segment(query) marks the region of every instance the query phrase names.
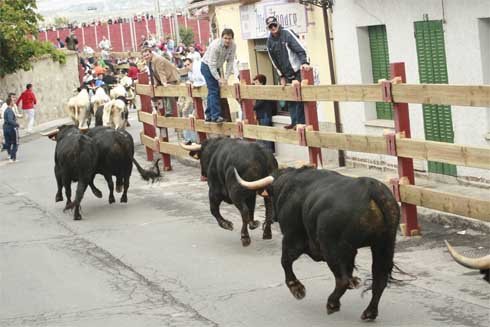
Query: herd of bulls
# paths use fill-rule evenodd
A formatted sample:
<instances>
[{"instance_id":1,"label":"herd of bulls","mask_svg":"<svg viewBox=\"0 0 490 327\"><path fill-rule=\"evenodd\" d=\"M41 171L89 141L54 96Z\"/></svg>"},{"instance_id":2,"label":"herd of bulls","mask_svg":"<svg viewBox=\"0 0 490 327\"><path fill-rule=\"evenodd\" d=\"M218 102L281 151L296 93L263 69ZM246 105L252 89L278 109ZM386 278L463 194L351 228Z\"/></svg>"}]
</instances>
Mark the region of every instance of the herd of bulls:
<instances>
[{"instance_id":1,"label":"herd of bulls","mask_svg":"<svg viewBox=\"0 0 490 327\"><path fill-rule=\"evenodd\" d=\"M113 176L116 176L116 192L123 192L120 201L125 204L128 200L127 195L133 163L134 163L143 179L154 181L160 177L158 162L149 170L143 169L134 158L134 144L132 136L125 129L116 129L109 127L99 126L86 130L81 130L75 125L63 125L55 130L43 134L56 141L55 156L55 174L58 188L55 199L56 202L63 201L62 189L65 188L66 201L65 210L74 209L74 220L81 220L80 205L86 189L90 187L95 196L101 199L102 193L94 184L94 179L97 173L103 175L108 185L109 191L109 203L115 203ZM78 182L74 201L71 200L71 182Z\"/></svg>"},{"instance_id":2,"label":"herd of bulls","mask_svg":"<svg viewBox=\"0 0 490 327\"><path fill-rule=\"evenodd\" d=\"M207 139L200 144L181 145L194 158L200 160L201 174L208 181L210 210L221 228L233 231L233 223L220 214L220 205L223 201L236 206L242 217L241 242L244 247L250 244L249 228L254 229L261 225L253 218L257 194L263 197L267 216L263 225L263 239L272 239L271 224L278 221L283 236L281 262L285 275L286 284L294 298L301 299L305 296L305 287L297 278L293 270L293 262L305 253L315 261L326 262L335 277L335 288L328 298L326 308L328 315L340 310L340 299L346 291L360 286L360 279L353 275L357 249L370 246L372 255L372 299L360 318L364 320L375 320L378 314L378 305L383 292L391 277L397 231L400 219L400 210L397 202L387 186L375 179L366 177L356 178L344 176L336 172L308 167L296 168L280 168L272 153L256 143L237 139L220 137ZM127 202L127 194L133 161L144 180L155 179L160 175L157 164L150 170L143 170L134 159L134 147L131 135L124 130L105 127L95 127L84 133L74 126L63 126L48 136L57 138L55 154L55 173L58 186L56 201L63 201L61 190L64 186L67 199L65 209L75 209L74 219L80 219L80 202L88 185L97 197L103 196L93 183L95 174L103 174L110 189L109 202L114 202L112 175L116 177L116 191L124 191L120 202ZM470 268L481 269L487 280L490 268L490 256L476 259L464 258L447 244L456 261ZM78 181L75 200L71 202L71 181Z\"/></svg>"}]
</instances>

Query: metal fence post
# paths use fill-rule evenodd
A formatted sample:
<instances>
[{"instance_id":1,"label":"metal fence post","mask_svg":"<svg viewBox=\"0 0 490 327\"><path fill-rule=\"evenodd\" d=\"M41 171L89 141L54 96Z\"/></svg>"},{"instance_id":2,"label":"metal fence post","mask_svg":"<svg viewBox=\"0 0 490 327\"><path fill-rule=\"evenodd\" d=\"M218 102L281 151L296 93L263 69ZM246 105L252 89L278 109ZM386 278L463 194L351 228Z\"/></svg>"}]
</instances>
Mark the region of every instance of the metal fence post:
<instances>
[{"instance_id":1,"label":"metal fence post","mask_svg":"<svg viewBox=\"0 0 490 327\"><path fill-rule=\"evenodd\" d=\"M152 109L151 98L150 96L140 95L141 105L141 111L148 113L152 113ZM155 138L156 134L155 128L152 124L143 123L143 131L144 135L149 136L147 137ZM138 83L143 84L149 84L149 78L147 73L139 73L138 76ZM145 147L147 155L147 160L152 162L153 158L153 148Z\"/></svg>"},{"instance_id":2,"label":"metal fence post","mask_svg":"<svg viewBox=\"0 0 490 327\"><path fill-rule=\"evenodd\" d=\"M314 131L319 131L319 126L317 110L317 105L315 101L304 102L305 119L306 125L311 125ZM321 153L321 149L317 147L308 147L310 163L317 167L318 167L318 160L322 163ZM302 81L307 81L307 85L313 85L314 83L313 69L306 70L302 68L301 73L301 77Z\"/></svg>"},{"instance_id":3,"label":"metal fence post","mask_svg":"<svg viewBox=\"0 0 490 327\"><path fill-rule=\"evenodd\" d=\"M401 209L403 225L400 227L405 236L413 236L421 234L417 219L417 207L412 204L405 203L401 201ZM395 131L398 135L402 135L406 138L411 138L410 124L408 104L406 103L399 103L393 102L393 110L395 126ZM401 157L397 156L398 166L398 174L401 181L402 178L410 184L415 184L413 165L413 159ZM391 79L400 78L402 83L406 83L405 64L401 62L390 64ZM399 187L397 187L398 191L399 193Z\"/></svg>"}]
</instances>

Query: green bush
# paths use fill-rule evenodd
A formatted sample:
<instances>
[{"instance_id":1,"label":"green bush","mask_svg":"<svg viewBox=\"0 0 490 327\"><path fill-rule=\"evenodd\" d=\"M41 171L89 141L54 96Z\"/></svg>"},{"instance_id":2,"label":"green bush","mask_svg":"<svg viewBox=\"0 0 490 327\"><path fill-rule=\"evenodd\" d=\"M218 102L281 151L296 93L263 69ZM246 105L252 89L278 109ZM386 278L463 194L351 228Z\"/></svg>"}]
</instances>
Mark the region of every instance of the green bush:
<instances>
[{"instance_id":1,"label":"green bush","mask_svg":"<svg viewBox=\"0 0 490 327\"><path fill-rule=\"evenodd\" d=\"M50 55L53 60L62 63L66 63L66 57L64 53L58 50L49 42L41 42L36 39L38 34L38 23L43 17L35 12L36 7L36 0L25 0L21 1L15 0L2 0L0 3L0 77L3 77L20 69L28 70L32 68L30 60L36 58L46 55Z\"/></svg>"}]
</instances>

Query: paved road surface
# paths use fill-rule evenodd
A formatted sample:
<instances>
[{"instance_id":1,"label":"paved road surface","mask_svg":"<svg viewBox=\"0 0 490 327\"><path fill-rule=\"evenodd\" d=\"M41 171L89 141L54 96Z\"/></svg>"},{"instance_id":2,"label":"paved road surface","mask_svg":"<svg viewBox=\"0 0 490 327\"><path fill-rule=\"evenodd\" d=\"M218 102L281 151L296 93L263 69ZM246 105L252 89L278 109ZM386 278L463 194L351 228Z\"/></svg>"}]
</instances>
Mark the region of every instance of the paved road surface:
<instances>
[{"instance_id":1,"label":"paved road surface","mask_svg":"<svg viewBox=\"0 0 490 327\"><path fill-rule=\"evenodd\" d=\"M307 288L307 297L300 301L293 299L283 281L284 277L280 262L281 237L276 225L273 231L273 240L262 241L260 231L251 231L252 245L242 249L237 230L231 232L220 229L210 214L207 199L207 184L199 181L199 170L174 162L174 171L166 173L160 184L148 184L133 173L128 204L108 204L106 185L101 177L95 182L104 191L104 200L97 199L88 191L82 205L83 221L72 221L72 213L62 213L63 204L54 202L56 186L53 170L54 142L44 138L30 137L20 147L18 164L0 164L0 326L88 326L92 327L129 326L228 326L232 327L267 326L366 326L359 318L369 301L370 293L361 298L362 289L348 291L343 297L341 311L327 317L325 310L326 298L333 288L333 278L325 264L315 263L307 257L299 258L294 269ZM425 223L423 238L403 240L400 236L395 260L401 268L415 277L394 275L409 282L388 288L382 298L376 326L490 326L490 285L482 280L478 273L459 266L452 261L443 246L442 240L448 238L463 251L483 245L484 249L490 249L490 238L485 233L469 231L464 235L457 234L455 229ZM364 280L369 279L370 253L364 248L358 255L358 275ZM223 205L223 214L238 226L240 218L235 207ZM263 220L263 207L259 207L256 215ZM139 145L138 156L142 159L143 149ZM134 122L131 132L136 136L137 130Z\"/></svg>"}]
</instances>

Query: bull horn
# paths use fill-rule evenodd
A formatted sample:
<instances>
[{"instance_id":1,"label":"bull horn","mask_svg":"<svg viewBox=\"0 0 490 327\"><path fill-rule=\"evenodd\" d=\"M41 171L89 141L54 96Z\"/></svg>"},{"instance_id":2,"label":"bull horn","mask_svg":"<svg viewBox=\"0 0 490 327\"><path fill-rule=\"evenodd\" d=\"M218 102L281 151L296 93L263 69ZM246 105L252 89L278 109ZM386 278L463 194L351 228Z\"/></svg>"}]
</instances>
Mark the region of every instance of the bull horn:
<instances>
[{"instance_id":1,"label":"bull horn","mask_svg":"<svg viewBox=\"0 0 490 327\"><path fill-rule=\"evenodd\" d=\"M178 144L184 149L188 151L197 151L201 150L201 146L202 145L193 143L189 145L188 145L181 143Z\"/></svg>"},{"instance_id":2,"label":"bull horn","mask_svg":"<svg viewBox=\"0 0 490 327\"><path fill-rule=\"evenodd\" d=\"M248 189L253 190L263 189L264 188L271 184L274 180L273 176L268 176L258 180L250 182L246 181L243 180L238 173L235 167L234 169L235 175L239 184Z\"/></svg>"},{"instance_id":3,"label":"bull horn","mask_svg":"<svg viewBox=\"0 0 490 327\"><path fill-rule=\"evenodd\" d=\"M449 243L449 242L445 240L445 243L447 247L449 252L455 261L463 266L464 266L471 269L476 269L483 270L490 269L490 255L478 258L469 258L462 255L457 252L456 251Z\"/></svg>"},{"instance_id":4,"label":"bull horn","mask_svg":"<svg viewBox=\"0 0 490 327\"><path fill-rule=\"evenodd\" d=\"M58 128L56 129L45 132L44 132L39 133L43 136L51 137L55 135L59 132L59 129Z\"/></svg>"}]
</instances>

